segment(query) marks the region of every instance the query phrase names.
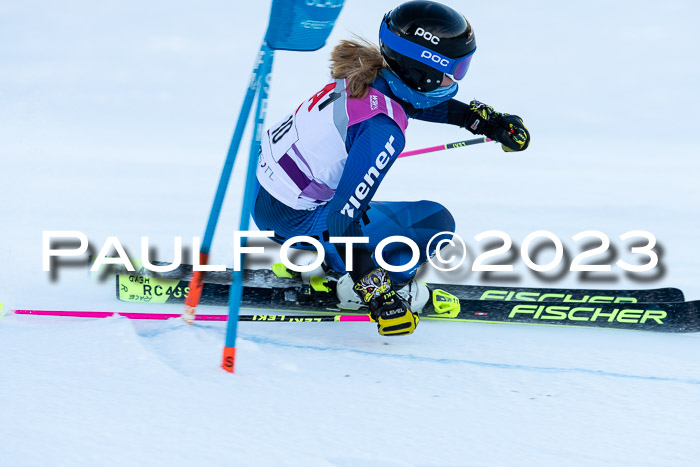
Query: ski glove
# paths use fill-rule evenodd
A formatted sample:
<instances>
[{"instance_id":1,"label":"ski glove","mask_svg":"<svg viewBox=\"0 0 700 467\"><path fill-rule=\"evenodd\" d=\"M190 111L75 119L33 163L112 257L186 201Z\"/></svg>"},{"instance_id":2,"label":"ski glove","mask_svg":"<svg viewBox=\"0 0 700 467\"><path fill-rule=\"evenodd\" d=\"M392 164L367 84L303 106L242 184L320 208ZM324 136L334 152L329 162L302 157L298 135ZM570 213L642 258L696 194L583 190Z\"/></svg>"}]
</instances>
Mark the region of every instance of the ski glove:
<instances>
[{"instance_id":1,"label":"ski glove","mask_svg":"<svg viewBox=\"0 0 700 467\"><path fill-rule=\"evenodd\" d=\"M368 305L372 319L377 322L379 334L389 336L410 334L414 332L419 321L419 317L408 308L407 304L393 289L391 282L386 271L381 268L375 268L356 282L353 287L355 292L364 303Z\"/></svg>"},{"instance_id":2,"label":"ski glove","mask_svg":"<svg viewBox=\"0 0 700 467\"><path fill-rule=\"evenodd\" d=\"M493 108L476 100L472 100L465 116L464 126L473 133L486 136L501 143L504 151L510 152L526 150L529 145L530 139L530 135L521 118L515 115L496 112Z\"/></svg>"}]
</instances>

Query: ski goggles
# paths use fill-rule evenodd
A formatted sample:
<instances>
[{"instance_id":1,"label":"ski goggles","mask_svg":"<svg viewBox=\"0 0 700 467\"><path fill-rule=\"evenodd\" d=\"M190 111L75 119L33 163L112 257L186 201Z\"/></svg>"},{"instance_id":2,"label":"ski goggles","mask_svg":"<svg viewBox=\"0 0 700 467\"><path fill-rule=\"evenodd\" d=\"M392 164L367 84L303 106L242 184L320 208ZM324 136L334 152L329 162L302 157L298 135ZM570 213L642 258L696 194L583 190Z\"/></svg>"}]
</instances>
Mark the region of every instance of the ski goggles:
<instances>
[{"instance_id":1,"label":"ski goggles","mask_svg":"<svg viewBox=\"0 0 700 467\"><path fill-rule=\"evenodd\" d=\"M420 45L403 38L390 31L387 26L386 21L382 21L379 36L380 40L389 48L400 54L422 63L442 72L452 76L455 80L461 80L466 74L476 47L475 41L472 36L471 44L473 47L469 53L461 57L454 59L446 57Z\"/></svg>"}]
</instances>

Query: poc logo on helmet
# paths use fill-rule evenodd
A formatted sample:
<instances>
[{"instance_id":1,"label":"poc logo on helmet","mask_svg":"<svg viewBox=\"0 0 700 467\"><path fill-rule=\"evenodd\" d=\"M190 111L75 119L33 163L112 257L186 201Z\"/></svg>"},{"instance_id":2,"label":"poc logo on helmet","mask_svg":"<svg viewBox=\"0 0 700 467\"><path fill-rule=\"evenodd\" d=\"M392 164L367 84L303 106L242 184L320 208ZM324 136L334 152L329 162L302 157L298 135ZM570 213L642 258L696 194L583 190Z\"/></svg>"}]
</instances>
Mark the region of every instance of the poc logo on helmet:
<instances>
[{"instance_id":1,"label":"poc logo on helmet","mask_svg":"<svg viewBox=\"0 0 700 467\"><path fill-rule=\"evenodd\" d=\"M431 60L431 61L444 67L448 66L450 62L446 59L437 54L434 54L427 50L424 50L421 54L421 58L425 58Z\"/></svg>"},{"instance_id":2,"label":"poc logo on helmet","mask_svg":"<svg viewBox=\"0 0 700 467\"><path fill-rule=\"evenodd\" d=\"M436 36L431 33L426 31L422 28L419 27L414 34L422 37L433 44L439 44L440 38Z\"/></svg>"}]
</instances>

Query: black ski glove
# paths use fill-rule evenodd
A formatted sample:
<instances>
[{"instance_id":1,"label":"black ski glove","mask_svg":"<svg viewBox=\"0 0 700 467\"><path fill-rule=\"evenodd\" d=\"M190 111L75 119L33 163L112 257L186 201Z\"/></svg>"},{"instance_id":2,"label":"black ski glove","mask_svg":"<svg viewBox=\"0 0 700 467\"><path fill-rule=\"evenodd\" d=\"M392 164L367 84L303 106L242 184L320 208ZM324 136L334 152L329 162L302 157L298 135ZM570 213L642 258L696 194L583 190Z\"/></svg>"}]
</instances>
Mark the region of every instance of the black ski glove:
<instances>
[{"instance_id":1,"label":"black ski glove","mask_svg":"<svg viewBox=\"0 0 700 467\"><path fill-rule=\"evenodd\" d=\"M465 115L464 126L473 133L486 136L501 143L503 150L509 152L526 150L529 145L530 139L530 135L521 118L515 115L496 112L493 108L476 100L472 100L468 110Z\"/></svg>"}]
</instances>

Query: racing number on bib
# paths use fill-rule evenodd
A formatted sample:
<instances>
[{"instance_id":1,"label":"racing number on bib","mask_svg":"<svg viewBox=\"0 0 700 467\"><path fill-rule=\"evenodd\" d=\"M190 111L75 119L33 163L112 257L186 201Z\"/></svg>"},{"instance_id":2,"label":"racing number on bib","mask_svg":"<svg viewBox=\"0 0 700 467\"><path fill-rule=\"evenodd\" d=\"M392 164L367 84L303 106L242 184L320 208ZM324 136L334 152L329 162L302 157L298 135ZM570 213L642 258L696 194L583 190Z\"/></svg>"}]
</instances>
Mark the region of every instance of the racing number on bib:
<instances>
[{"instance_id":1,"label":"racing number on bib","mask_svg":"<svg viewBox=\"0 0 700 467\"><path fill-rule=\"evenodd\" d=\"M337 84L338 83L334 82L328 84L320 91L314 95L311 99L311 103L307 110L310 112L319 101L325 97L329 93L334 90ZM341 94L336 92L332 92L328 99L319 105L319 110L322 110L331 103L339 98Z\"/></svg>"},{"instance_id":2,"label":"racing number on bib","mask_svg":"<svg viewBox=\"0 0 700 467\"><path fill-rule=\"evenodd\" d=\"M306 102L310 102L307 109L310 113L315 107L320 111L324 109L333 102L341 97L342 94L334 91L338 83L334 82L326 85L323 89L312 96L309 100L302 102L295 112L289 115L279 123L269 130L270 142L270 151L273 158L277 163L293 147L295 152L299 150L294 145L298 142L299 138L296 127L295 116Z\"/></svg>"},{"instance_id":3,"label":"racing number on bib","mask_svg":"<svg viewBox=\"0 0 700 467\"><path fill-rule=\"evenodd\" d=\"M294 115L289 115L289 117L280 124L274 129L271 131L271 135L272 143L275 144L279 142L286 134L292 127L294 123L293 118L294 120Z\"/></svg>"}]
</instances>

